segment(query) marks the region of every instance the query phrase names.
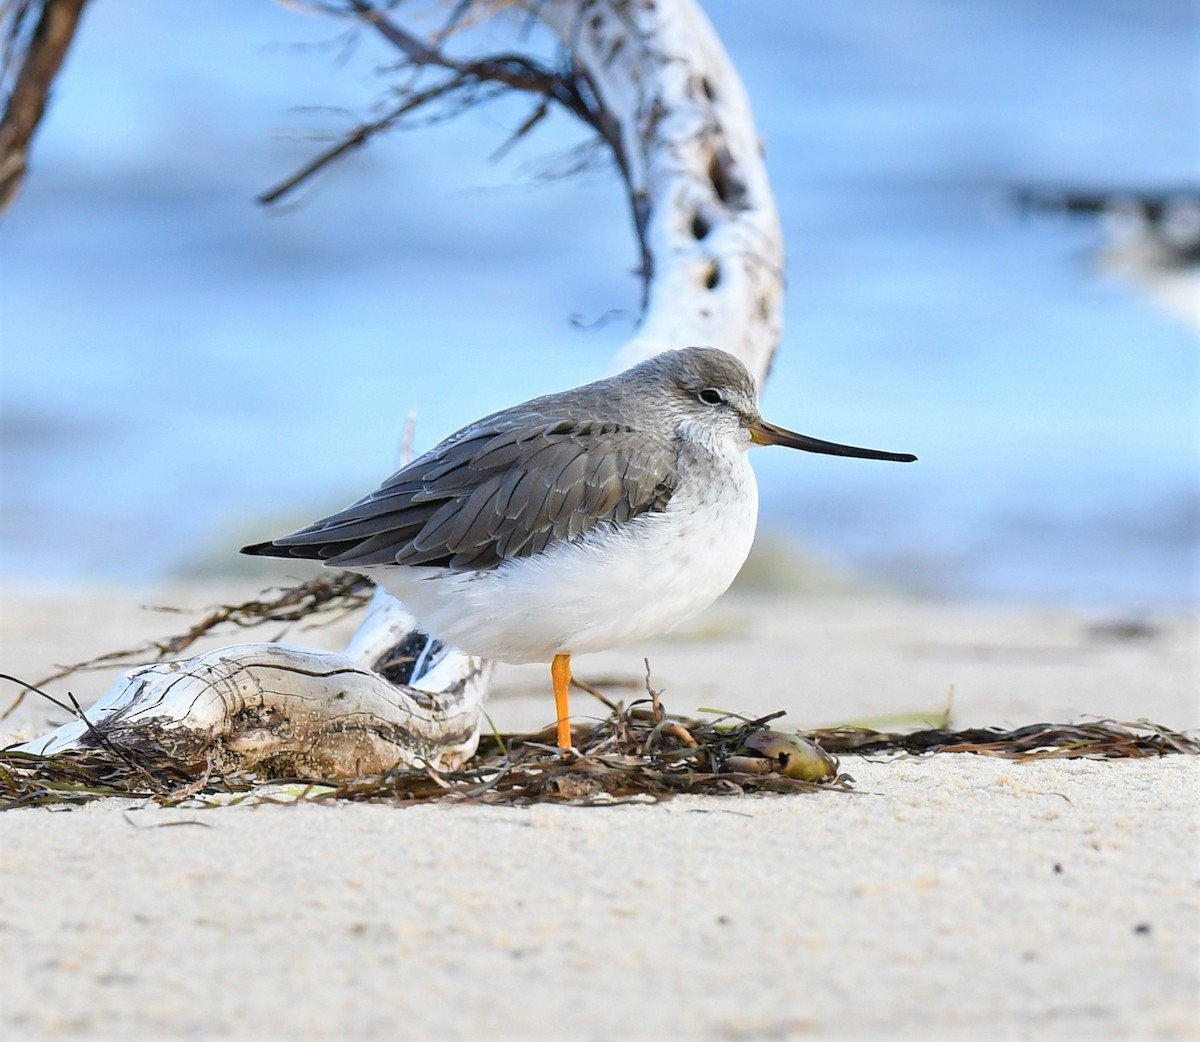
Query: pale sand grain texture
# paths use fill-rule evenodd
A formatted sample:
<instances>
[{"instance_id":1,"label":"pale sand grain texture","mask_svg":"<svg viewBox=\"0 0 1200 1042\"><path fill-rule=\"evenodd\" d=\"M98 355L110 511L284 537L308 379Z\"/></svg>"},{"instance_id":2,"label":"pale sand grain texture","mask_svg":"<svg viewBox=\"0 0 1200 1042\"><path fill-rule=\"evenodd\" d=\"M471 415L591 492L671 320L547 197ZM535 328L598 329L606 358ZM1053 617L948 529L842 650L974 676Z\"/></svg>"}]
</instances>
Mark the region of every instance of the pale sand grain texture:
<instances>
[{"instance_id":1,"label":"pale sand grain texture","mask_svg":"<svg viewBox=\"0 0 1200 1042\"><path fill-rule=\"evenodd\" d=\"M0 816L0 1038L465 1039L1200 1039L1200 761L1184 757L1134 762L1056 761L1019 764L957 754L921 758L843 759L858 791L785 798L681 799L663 805L590 809L358 805L163 809L117 800L66 813L25 809ZM1196 623L1178 618L1151 619L1154 632L1121 640L1080 614L739 594L675 636L577 662L582 677L638 680L645 654L673 711L713 704L754 713L788 707L794 727L887 713L940 710L953 683L958 724L1018 724L1090 713L1196 727ZM7 597L2 669L34 676L56 662L173 631L178 620L138 612L137 602L208 604L231 593L190 587L137 598L119 591ZM553 716L546 677L538 666L504 671L493 705L500 727L540 726ZM32 733L54 717L30 701L4 725L3 741ZM291 636L296 642L338 645L343 629ZM70 685L85 702L107 681L92 679Z\"/></svg>"}]
</instances>

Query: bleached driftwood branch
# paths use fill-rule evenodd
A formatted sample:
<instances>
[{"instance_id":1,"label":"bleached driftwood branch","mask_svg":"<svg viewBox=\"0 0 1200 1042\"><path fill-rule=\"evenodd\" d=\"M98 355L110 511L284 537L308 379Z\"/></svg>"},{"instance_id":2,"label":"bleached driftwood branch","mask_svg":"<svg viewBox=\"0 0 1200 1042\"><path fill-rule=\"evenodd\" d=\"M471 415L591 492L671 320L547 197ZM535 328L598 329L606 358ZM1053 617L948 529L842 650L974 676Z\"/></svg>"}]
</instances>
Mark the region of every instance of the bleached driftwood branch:
<instances>
[{"instance_id":1,"label":"bleached driftwood branch","mask_svg":"<svg viewBox=\"0 0 1200 1042\"><path fill-rule=\"evenodd\" d=\"M783 248L782 233L747 95L711 24L692 0L627 3L548 3L536 6L541 18L570 46L576 70L590 84L615 132L611 134L628 188L646 276L646 305L638 334L616 355L618 369L662 351L686 345L715 345L740 357L762 386L780 339L783 289Z\"/></svg>"},{"instance_id":2,"label":"bleached driftwood branch","mask_svg":"<svg viewBox=\"0 0 1200 1042\"><path fill-rule=\"evenodd\" d=\"M421 761L439 769L456 769L472 755L478 741L479 711L491 673L490 663L462 656L418 632L416 620L393 599L379 591L357 635L342 655L267 643L246 644L216 650L185 660L157 663L129 671L85 715L21 747L23 751L52 755L69 749L102 746L124 755L154 747L167 752L185 773L242 771L263 775L343 780Z\"/></svg>"},{"instance_id":3,"label":"bleached driftwood branch","mask_svg":"<svg viewBox=\"0 0 1200 1042\"><path fill-rule=\"evenodd\" d=\"M719 346L739 356L762 383L779 340L783 281L782 236L745 90L709 23L693 0L529 0L525 10L554 30L565 48L567 73L548 74L517 54L469 62L478 78L497 68L500 83L569 102L609 142L628 188L643 261L646 306L638 332L617 356L617 369L669 348L695 344ZM418 661L432 646L402 606L379 591L365 620L344 655L261 644L229 647L190 660L147 667L127 673L87 715L24 747L49 753L111 741L119 749L153 741L197 765L207 762L265 773L306 774L337 780L396 765L455 766L475 749L491 669L488 663L437 647L433 669ZM362 0L351 0L341 12L369 23L418 65L439 64L438 43L416 37ZM458 78L469 64L446 58L442 63Z\"/></svg>"}]
</instances>

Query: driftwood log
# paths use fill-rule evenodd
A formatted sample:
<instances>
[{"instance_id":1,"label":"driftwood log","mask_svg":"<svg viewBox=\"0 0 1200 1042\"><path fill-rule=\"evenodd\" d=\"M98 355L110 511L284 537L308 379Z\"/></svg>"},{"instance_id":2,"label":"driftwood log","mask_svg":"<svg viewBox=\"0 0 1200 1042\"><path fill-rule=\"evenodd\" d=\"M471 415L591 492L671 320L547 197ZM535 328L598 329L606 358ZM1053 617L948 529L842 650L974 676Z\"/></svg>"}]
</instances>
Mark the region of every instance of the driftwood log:
<instances>
[{"instance_id":1,"label":"driftwood log","mask_svg":"<svg viewBox=\"0 0 1200 1042\"><path fill-rule=\"evenodd\" d=\"M619 369L671 347L713 344L740 356L762 385L780 337L783 284L782 235L748 98L712 27L693 0L538 0L516 5L519 19L538 18L556 34L563 48L563 72L545 70L530 57L511 53L468 62L445 55L439 37L418 37L366 2L350 0L341 13L367 24L400 50L410 66L442 70L457 84L491 80L562 103L591 124L610 146L628 189L641 254L645 305L637 333L616 356ZM431 641L402 606L379 591L346 652L334 654L270 644L235 645L188 660L149 666L127 672L86 715L22 747L47 754L107 744L118 750L155 745L192 764L250 771L264 777L297 775L342 780L396 766L456 767L475 751L492 665ZM361 131L348 141L356 148L366 137ZM494 17L514 18L511 4Z\"/></svg>"}]
</instances>

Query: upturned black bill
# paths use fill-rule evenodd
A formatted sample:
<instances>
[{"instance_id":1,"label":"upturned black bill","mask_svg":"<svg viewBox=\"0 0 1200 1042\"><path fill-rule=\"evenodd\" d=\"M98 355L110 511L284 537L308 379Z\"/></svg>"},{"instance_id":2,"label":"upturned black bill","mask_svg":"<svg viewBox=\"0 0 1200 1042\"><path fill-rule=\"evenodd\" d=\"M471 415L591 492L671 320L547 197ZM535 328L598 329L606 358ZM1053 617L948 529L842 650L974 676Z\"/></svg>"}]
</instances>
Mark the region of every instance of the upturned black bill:
<instances>
[{"instance_id":1,"label":"upturned black bill","mask_svg":"<svg viewBox=\"0 0 1200 1042\"><path fill-rule=\"evenodd\" d=\"M828 442L792 432L763 420L759 420L749 426L752 440L758 445L779 445L816 453L870 459L901 462L913 462L918 458L913 454L895 453Z\"/></svg>"}]
</instances>

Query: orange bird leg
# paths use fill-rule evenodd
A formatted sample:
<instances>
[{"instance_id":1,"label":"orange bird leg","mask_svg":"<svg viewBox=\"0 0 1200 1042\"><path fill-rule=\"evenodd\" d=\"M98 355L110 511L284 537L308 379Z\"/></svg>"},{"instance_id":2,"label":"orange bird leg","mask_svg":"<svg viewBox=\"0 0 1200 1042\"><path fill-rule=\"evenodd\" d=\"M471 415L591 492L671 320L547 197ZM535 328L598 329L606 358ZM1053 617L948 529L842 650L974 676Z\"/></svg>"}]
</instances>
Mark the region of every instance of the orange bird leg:
<instances>
[{"instance_id":1,"label":"orange bird leg","mask_svg":"<svg viewBox=\"0 0 1200 1042\"><path fill-rule=\"evenodd\" d=\"M568 693L571 675L569 654L558 654L552 659L551 670L556 707L557 729L557 744L560 749L565 750L572 748L572 740L569 721L569 697Z\"/></svg>"}]
</instances>

